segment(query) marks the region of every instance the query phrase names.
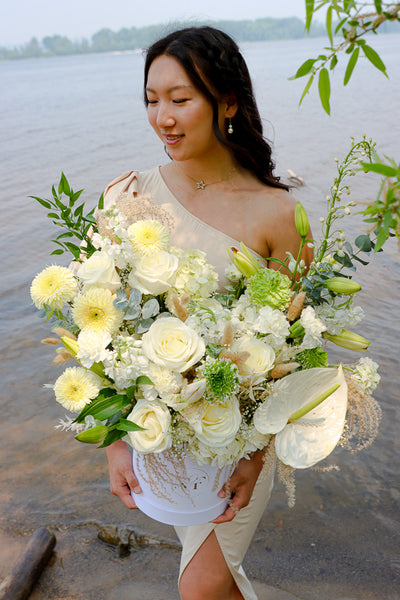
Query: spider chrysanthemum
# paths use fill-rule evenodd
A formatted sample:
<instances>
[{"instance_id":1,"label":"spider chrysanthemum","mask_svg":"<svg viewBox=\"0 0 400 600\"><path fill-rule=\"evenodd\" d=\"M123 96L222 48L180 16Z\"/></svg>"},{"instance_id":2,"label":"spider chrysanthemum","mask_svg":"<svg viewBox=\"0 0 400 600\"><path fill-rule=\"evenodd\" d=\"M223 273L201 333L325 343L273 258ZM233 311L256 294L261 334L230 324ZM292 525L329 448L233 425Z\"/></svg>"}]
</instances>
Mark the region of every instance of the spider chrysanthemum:
<instances>
[{"instance_id":1,"label":"spider chrysanthemum","mask_svg":"<svg viewBox=\"0 0 400 600\"><path fill-rule=\"evenodd\" d=\"M115 297L110 290L99 288L92 288L84 294L77 296L74 302L72 310L72 315L75 323L81 330L87 328L97 332L107 332L111 334L116 332L119 328L123 319L123 312L116 309L114 305L114 301Z\"/></svg>"},{"instance_id":2,"label":"spider chrysanthemum","mask_svg":"<svg viewBox=\"0 0 400 600\"><path fill-rule=\"evenodd\" d=\"M170 243L168 230L161 222L151 219L138 221L128 227L128 236L136 252L141 256L147 256L160 251L169 249Z\"/></svg>"},{"instance_id":3,"label":"spider chrysanthemum","mask_svg":"<svg viewBox=\"0 0 400 600\"><path fill-rule=\"evenodd\" d=\"M309 349L304 350L295 356L295 360L300 364L303 369L308 369L318 367L327 367L328 363L328 353L320 347Z\"/></svg>"},{"instance_id":4,"label":"spider chrysanthemum","mask_svg":"<svg viewBox=\"0 0 400 600\"><path fill-rule=\"evenodd\" d=\"M46 268L33 279L30 290L31 297L35 305L38 309L42 309L46 305L53 309L62 309L65 303L73 300L77 290L77 283L71 271L65 267L54 265Z\"/></svg>"},{"instance_id":5,"label":"spider chrysanthemum","mask_svg":"<svg viewBox=\"0 0 400 600\"><path fill-rule=\"evenodd\" d=\"M81 367L72 367L66 369L63 374L59 377L55 383L54 388L56 399L63 407L72 412L80 412L90 401L98 396L100 389L100 378L93 373Z\"/></svg>"}]
</instances>

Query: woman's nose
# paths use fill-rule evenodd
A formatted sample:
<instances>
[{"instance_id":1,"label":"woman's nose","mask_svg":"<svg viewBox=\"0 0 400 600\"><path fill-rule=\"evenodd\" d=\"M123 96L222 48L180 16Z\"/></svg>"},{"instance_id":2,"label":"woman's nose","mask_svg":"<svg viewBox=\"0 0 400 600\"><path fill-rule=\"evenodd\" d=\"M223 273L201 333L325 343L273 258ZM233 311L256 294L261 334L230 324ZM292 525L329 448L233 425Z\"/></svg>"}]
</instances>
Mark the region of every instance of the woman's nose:
<instances>
[{"instance_id":1,"label":"woman's nose","mask_svg":"<svg viewBox=\"0 0 400 600\"><path fill-rule=\"evenodd\" d=\"M169 103L160 102L157 113L157 125L160 127L170 127L174 125L175 121L171 107Z\"/></svg>"}]
</instances>

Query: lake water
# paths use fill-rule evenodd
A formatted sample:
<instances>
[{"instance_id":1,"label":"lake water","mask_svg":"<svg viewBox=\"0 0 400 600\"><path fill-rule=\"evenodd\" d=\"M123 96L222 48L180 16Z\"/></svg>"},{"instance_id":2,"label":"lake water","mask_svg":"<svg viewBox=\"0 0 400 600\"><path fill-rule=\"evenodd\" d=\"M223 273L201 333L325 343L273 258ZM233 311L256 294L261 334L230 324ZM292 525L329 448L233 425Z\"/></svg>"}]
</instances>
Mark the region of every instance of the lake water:
<instances>
[{"instance_id":1,"label":"lake water","mask_svg":"<svg viewBox=\"0 0 400 600\"><path fill-rule=\"evenodd\" d=\"M63 169L74 189L86 188L84 197L92 206L108 182L123 172L165 162L164 151L147 123L141 96L143 58L140 53L93 55L0 63L0 121L3 143L0 167L2 204L0 248L2 257L0 342L2 377L0 440L2 459L0 475L1 493L0 529L22 533L44 524L59 529L129 520L109 494L104 453L76 443L70 435L54 430L54 425L63 412L42 384L53 382L61 371L52 365L53 348L39 344L49 330L38 317L29 297L29 284L34 275L51 262L48 256L55 233L43 210L29 195L47 196ZM277 557L272 580L281 585L290 574L283 572L285 542L296 555L309 556L311 539L321 540L319 562L324 561L324 571L291 571L302 581L339 576L357 583L357 568L362 568L362 583L368 591L359 598L399 598L399 487L400 415L398 382L400 261L396 244L392 240L383 254L373 257L370 266L359 270L356 279L364 286L359 298L367 317L357 330L371 341L370 354L381 366L382 382L375 395L384 412L376 444L356 457L339 450L333 459L342 471L327 474L299 473L296 508L286 509L284 493L277 487L260 531L268 531L269 523L284 519L291 524L291 535L276 531L276 544L282 540L282 554L268 541ZM324 41L314 40L243 44L268 138L273 141L278 173L285 177L289 168L304 179L306 185L297 193L309 213L314 233L318 237L320 215L324 214L326 195L335 173L335 157L341 158L348 151L350 135L359 138L364 133L375 140L380 153L400 157L400 35L384 35L374 40L391 76L387 79L363 59L346 89L342 89L343 68L333 75L332 116L328 118L320 107L316 91L312 90L299 110L298 103L304 81L287 81L305 59L320 52ZM372 176L360 175L353 180L353 199L362 202L373 201L380 185ZM351 216L345 228L349 235L357 235L361 223ZM253 556L265 547L265 539L259 533L252 547ZM355 358L349 351L333 352L332 357L349 362ZM261 565L255 561L252 574L262 579ZM145 529L149 524L141 514L135 518ZM328 565L334 563L343 567L341 575Z\"/></svg>"}]
</instances>

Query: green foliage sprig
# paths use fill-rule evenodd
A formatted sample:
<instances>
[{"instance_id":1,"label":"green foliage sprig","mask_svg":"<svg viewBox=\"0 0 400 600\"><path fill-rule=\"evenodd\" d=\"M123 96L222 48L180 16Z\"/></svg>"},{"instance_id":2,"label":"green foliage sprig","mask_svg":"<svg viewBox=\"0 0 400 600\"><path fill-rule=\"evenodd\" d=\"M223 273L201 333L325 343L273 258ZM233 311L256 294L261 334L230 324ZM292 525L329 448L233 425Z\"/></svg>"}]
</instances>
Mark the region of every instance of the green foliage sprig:
<instances>
[{"instance_id":1,"label":"green foliage sprig","mask_svg":"<svg viewBox=\"0 0 400 600\"><path fill-rule=\"evenodd\" d=\"M379 0L374 0L374 10L370 10L370 3L348 0L321 0L317 2L313 0L305 0L306 10L306 30L309 32L314 15L323 7L327 7L325 27L329 40L329 45L323 49L327 52L319 55L315 58L308 58L299 68L296 73L291 79L297 79L308 75L309 77L299 102L300 105L318 76L318 88L320 100L325 111L330 115L330 101L331 89L329 72L334 70L339 60L339 55L343 52L349 56L343 83L348 84L358 60L360 52L380 71L387 77L386 67L379 55L366 41L363 37L370 32L377 33L378 28L385 22L400 21L400 3L386 2ZM335 17L338 21L336 26L333 30L333 21Z\"/></svg>"},{"instance_id":2,"label":"green foliage sprig","mask_svg":"<svg viewBox=\"0 0 400 600\"><path fill-rule=\"evenodd\" d=\"M66 252L70 252L75 261L82 262L83 258L89 258L96 250L91 241L90 232L92 226L95 222L94 214L95 208L91 209L87 214L84 214L85 203L77 204L78 199L84 190L83 189L76 192L71 188L65 175L62 172L57 191L54 185L52 187L52 199L43 199L36 196L30 196L48 210L47 217L51 219L54 225L61 228L62 232L52 241L59 247L50 254L53 255L60 255ZM103 209L103 196L102 194L97 205L99 209ZM64 197L68 200L65 202Z\"/></svg>"}]
</instances>

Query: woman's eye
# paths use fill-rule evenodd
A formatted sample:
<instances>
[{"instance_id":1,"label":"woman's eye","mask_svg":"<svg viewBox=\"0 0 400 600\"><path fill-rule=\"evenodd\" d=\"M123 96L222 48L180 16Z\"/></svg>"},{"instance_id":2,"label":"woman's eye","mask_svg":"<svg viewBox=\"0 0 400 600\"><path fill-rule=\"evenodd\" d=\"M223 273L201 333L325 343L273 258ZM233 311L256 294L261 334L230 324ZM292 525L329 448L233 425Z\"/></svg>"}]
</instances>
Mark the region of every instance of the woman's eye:
<instances>
[{"instance_id":1,"label":"woman's eye","mask_svg":"<svg viewBox=\"0 0 400 600\"><path fill-rule=\"evenodd\" d=\"M184 99L176 99L172 101L177 104L181 104L189 100L186 98L182 98Z\"/></svg>"},{"instance_id":2,"label":"woman's eye","mask_svg":"<svg viewBox=\"0 0 400 600\"><path fill-rule=\"evenodd\" d=\"M157 100L153 100L147 99L147 104L151 104L152 105L157 103Z\"/></svg>"}]
</instances>

